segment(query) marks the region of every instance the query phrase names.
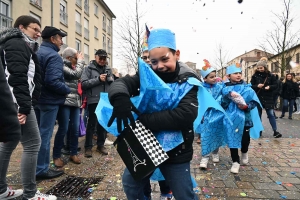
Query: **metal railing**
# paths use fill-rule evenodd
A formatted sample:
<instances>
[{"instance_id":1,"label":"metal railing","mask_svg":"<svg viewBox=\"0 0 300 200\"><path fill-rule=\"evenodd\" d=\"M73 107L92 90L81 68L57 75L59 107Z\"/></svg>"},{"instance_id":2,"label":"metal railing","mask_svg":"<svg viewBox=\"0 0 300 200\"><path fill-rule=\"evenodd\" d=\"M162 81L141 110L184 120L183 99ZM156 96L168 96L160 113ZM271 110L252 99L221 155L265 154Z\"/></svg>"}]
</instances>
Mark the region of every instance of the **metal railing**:
<instances>
[{"instance_id":1,"label":"metal railing","mask_svg":"<svg viewBox=\"0 0 300 200\"><path fill-rule=\"evenodd\" d=\"M84 58L85 64L88 64L89 62L89 55L88 54L84 54Z\"/></svg>"},{"instance_id":2,"label":"metal railing","mask_svg":"<svg viewBox=\"0 0 300 200\"><path fill-rule=\"evenodd\" d=\"M68 14L67 13L62 11L61 9L60 12L60 22L61 22L66 25L68 24Z\"/></svg>"},{"instance_id":3,"label":"metal railing","mask_svg":"<svg viewBox=\"0 0 300 200\"><path fill-rule=\"evenodd\" d=\"M88 39L89 41L89 30L86 28L84 28L84 38Z\"/></svg>"},{"instance_id":4,"label":"metal railing","mask_svg":"<svg viewBox=\"0 0 300 200\"><path fill-rule=\"evenodd\" d=\"M42 8L42 0L30 0L30 3L38 7L38 8Z\"/></svg>"},{"instance_id":5,"label":"metal railing","mask_svg":"<svg viewBox=\"0 0 300 200\"><path fill-rule=\"evenodd\" d=\"M76 5L80 7L81 7L82 3L82 0L76 0Z\"/></svg>"},{"instance_id":6,"label":"metal railing","mask_svg":"<svg viewBox=\"0 0 300 200\"><path fill-rule=\"evenodd\" d=\"M109 24L107 27L107 32L109 36L110 34L111 36L112 28Z\"/></svg>"},{"instance_id":7,"label":"metal railing","mask_svg":"<svg viewBox=\"0 0 300 200\"><path fill-rule=\"evenodd\" d=\"M108 43L108 49L107 49L109 54L113 53L112 52L112 49L110 45L110 43Z\"/></svg>"},{"instance_id":8,"label":"metal railing","mask_svg":"<svg viewBox=\"0 0 300 200\"><path fill-rule=\"evenodd\" d=\"M106 42L103 42L103 48L102 49L106 51Z\"/></svg>"},{"instance_id":9,"label":"metal railing","mask_svg":"<svg viewBox=\"0 0 300 200\"><path fill-rule=\"evenodd\" d=\"M80 34L81 36L82 32L82 25L78 22L76 20L76 33Z\"/></svg>"},{"instance_id":10,"label":"metal railing","mask_svg":"<svg viewBox=\"0 0 300 200\"><path fill-rule=\"evenodd\" d=\"M13 19L9 17L5 16L1 14L0 15L0 27L1 31L7 28L8 28L12 27L12 23Z\"/></svg>"},{"instance_id":11,"label":"metal railing","mask_svg":"<svg viewBox=\"0 0 300 200\"><path fill-rule=\"evenodd\" d=\"M87 14L89 14L89 5L85 3L84 4L84 12Z\"/></svg>"},{"instance_id":12,"label":"metal railing","mask_svg":"<svg viewBox=\"0 0 300 200\"><path fill-rule=\"evenodd\" d=\"M105 31L106 31L106 22L104 20L103 23L102 29Z\"/></svg>"}]
</instances>

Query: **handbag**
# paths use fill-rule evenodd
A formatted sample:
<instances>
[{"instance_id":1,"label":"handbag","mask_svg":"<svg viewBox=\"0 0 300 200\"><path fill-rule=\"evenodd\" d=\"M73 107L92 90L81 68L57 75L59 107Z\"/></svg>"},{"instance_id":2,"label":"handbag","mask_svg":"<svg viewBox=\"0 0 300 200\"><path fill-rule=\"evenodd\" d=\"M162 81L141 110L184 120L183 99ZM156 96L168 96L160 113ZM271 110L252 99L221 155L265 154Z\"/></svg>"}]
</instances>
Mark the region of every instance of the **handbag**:
<instances>
[{"instance_id":1,"label":"handbag","mask_svg":"<svg viewBox=\"0 0 300 200\"><path fill-rule=\"evenodd\" d=\"M136 126L135 130L130 127L126 127L117 138L114 143L114 145L127 168L135 180L138 181L146 177L152 173L156 168L158 166L162 163L169 158L167 154L157 140L153 134L150 130L145 128L143 124L138 120L136 122Z\"/></svg>"},{"instance_id":2,"label":"handbag","mask_svg":"<svg viewBox=\"0 0 300 200\"><path fill-rule=\"evenodd\" d=\"M82 96L83 91L82 90L82 84L80 80L78 80L78 84L77 88L78 86L77 90L79 95Z\"/></svg>"},{"instance_id":3,"label":"handbag","mask_svg":"<svg viewBox=\"0 0 300 200\"><path fill-rule=\"evenodd\" d=\"M86 129L82 116L82 110L80 110L80 116L79 131L79 137L82 137L86 135Z\"/></svg>"}]
</instances>

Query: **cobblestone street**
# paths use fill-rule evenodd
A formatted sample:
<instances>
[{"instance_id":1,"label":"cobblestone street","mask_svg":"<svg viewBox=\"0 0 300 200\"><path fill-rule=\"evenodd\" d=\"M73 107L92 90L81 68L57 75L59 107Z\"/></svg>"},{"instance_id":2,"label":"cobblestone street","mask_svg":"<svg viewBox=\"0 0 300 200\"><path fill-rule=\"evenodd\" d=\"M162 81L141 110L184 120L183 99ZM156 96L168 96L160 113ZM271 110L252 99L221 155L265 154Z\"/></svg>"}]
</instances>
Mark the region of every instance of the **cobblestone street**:
<instances>
[{"instance_id":1,"label":"cobblestone street","mask_svg":"<svg viewBox=\"0 0 300 200\"><path fill-rule=\"evenodd\" d=\"M299 121L299 116L293 116L294 120L284 119L277 119L278 130L282 133L284 138L274 139L272 137L273 132L265 115L263 115L263 122L266 130L263 133L263 137L257 140L251 140L249 152L249 166L241 166L239 175L234 175L230 173L231 161L228 148L221 148L219 152L220 158L220 163L214 164L210 161L208 166L208 170L200 170L198 166L201 158L200 153L200 146L194 142L194 154L191 166L192 175L198 184L196 191L201 199L300 199L300 149L299 130L300 126ZM122 189L121 177L125 167L117 152L113 146L109 146L109 156L102 156L95 151L96 145L93 150L93 157L88 159L83 156L83 150L79 153L83 164L77 165L69 162L64 166L65 175L56 179L38 182L38 189L45 193L68 175L82 177L103 177L103 179L91 194L92 199L126 199ZM23 148L19 145L13 154L11 161L7 178L9 185L15 188L21 188L20 175L20 156ZM154 200L159 199L159 187L157 183L153 182L152 184ZM83 138L80 138L80 147L83 149L84 142ZM68 162L68 157L64 157L65 162ZM109 136L110 140L114 140L113 136ZM275 112L279 116L279 112Z\"/></svg>"}]
</instances>

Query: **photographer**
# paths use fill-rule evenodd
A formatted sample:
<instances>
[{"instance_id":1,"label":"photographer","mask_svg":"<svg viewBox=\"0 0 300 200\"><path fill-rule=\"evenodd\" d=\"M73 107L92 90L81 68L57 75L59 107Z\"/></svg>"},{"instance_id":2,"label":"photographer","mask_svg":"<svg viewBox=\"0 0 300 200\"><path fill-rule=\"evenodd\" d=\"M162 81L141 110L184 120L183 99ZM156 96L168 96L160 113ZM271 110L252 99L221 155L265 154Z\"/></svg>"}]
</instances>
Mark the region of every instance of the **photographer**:
<instances>
[{"instance_id":1,"label":"photographer","mask_svg":"<svg viewBox=\"0 0 300 200\"><path fill-rule=\"evenodd\" d=\"M110 84L114 81L111 68L107 66L107 54L105 50L100 49L95 52L95 60L90 61L89 66L85 67L83 73L81 77L83 91L86 93L87 99L88 109L89 113L87 125L85 147L85 157L92 158L92 148L93 146L92 141L93 135L95 128L96 123L97 125L97 151L104 155L109 155L104 145L107 134L106 130L97 122L97 118L95 112L98 103L100 99L100 92L107 92Z\"/></svg>"}]
</instances>

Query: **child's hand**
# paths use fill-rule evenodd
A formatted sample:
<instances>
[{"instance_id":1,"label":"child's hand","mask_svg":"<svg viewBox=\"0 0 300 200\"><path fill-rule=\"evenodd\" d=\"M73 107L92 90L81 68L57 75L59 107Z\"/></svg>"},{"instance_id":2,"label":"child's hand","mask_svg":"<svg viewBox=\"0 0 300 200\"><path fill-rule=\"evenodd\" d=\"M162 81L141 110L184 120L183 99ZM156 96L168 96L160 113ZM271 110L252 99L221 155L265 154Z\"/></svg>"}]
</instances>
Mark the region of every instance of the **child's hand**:
<instances>
[{"instance_id":1,"label":"child's hand","mask_svg":"<svg viewBox=\"0 0 300 200\"><path fill-rule=\"evenodd\" d=\"M237 105L239 109L244 110L248 108L248 106L246 105L239 104Z\"/></svg>"},{"instance_id":2,"label":"child's hand","mask_svg":"<svg viewBox=\"0 0 300 200\"><path fill-rule=\"evenodd\" d=\"M265 90L269 90L270 88L270 86L266 86L265 89Z\"/></svg>"},{"instance_id":3,"label":"child's hand","mask_svg":"<svg viewBox=\"0 0 300 200\"><path fill-rule=\"evenodd\" d=\"M239 94L235 92L232 92L230 93L231 97L236 98L240 95Z\"/></svg>"},{"instance_id":4,"label":"child's hand","mask_svg":"<svg viewBox=\"0 0 300 200\"><path fill-rule=\"evenodd\" d=\"M256 87L261 88L265 85L263 84L257 84L259 85Z\"/></svg>"}]
</instances>

